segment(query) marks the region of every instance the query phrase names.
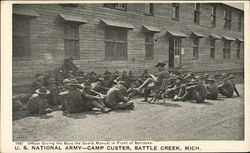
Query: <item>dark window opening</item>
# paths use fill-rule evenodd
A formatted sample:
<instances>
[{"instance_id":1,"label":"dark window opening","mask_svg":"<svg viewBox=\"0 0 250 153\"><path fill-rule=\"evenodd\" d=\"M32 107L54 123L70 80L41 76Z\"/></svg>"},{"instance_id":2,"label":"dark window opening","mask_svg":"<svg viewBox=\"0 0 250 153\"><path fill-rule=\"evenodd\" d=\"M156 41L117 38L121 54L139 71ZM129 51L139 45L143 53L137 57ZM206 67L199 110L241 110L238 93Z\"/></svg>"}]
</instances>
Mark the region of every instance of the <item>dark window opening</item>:
<instances>
[{"instance_id":1,"label":"dark window opening","mask_svg":"<svg viewBox=\"0 0 250 153\"><path fill-rule=\"evenodd\" d=\"M237 58L239 59L240 58L240 54L241 42L237 42Z\"/></svg>"},{"instance_id":2,"label":"dark window opening","mask_svg":"<svg viewBox=\"0 0 250 153\"><path fill-rule=\"evenodd\" d=\"M216 5L214 4L212 4L211 11L211 26L216 26Z\"/></svg>"},{"instance_id":3,"label":"dark window opening","mask_svg":"<svg viewBox=\"0 0 250 153\"><path fill-rule=\"evenodd\" d=\"M224 43L223 54L223 58L225 58L226 60L226 58L230 59L231 55L231 42L227 40L225 40Z\"/></svg>"},{"instance_id":4,"label":"dark window opening","mask_svg":"<svg viewBox=\"0 0 250 153\"><path fill-rule=\"evenodd\" d=\"M238 15L238 32L241 32L242 24L242 14L240 12Z\"/></svg>"},{"instance_id":5,"label":"dark window opening","mask_svg":"<svg viewBox=\"0 0 250 153\"><path fill-rule=\"evenodd\" d=\"M145 33L145 59L148 60L154 59L154 40L153 33Z\"/></svg>"},{"instance_id":6,"label":"dark window opening","mask_svg":"<svg viewBox=\"0 0 250 153\"><path fill-rule=\"evenodd\" d=\"M125 60L128 58L127 45L127 30L122 28L115 28L107 27L105 30L105 59L108 60Z\"/></svg>"},{"instance_id":7,"label":"dark window opening","mask_svg":"<svg viewBox=\"0 0 250 153\"><path fill-rule=\"evenodd\" d=\"M108 7L109 8L123 10L127 10L127 4L123 3L108 3L103 5L105 6L103 7Z\"/></svg>"},{"instance_id":8,"label":"dark window opening","mask_svg":"<svg viewBox=\"0 0 250 153\"><path fill-rule=\"evenodd\" d=\"M154 15L154 4L150 3L145 3L145 14L150 15Z\"/></svg>"},{"instance_id":9,"label":"dark window opening","mask_svg":"<svg viewBox=\"0 0 250 153\"><path fill-rule=\"evenodd\" d=\"M24 16L17 15L13 15L13 57L29 57L30 55L30 19Z\"/></svg>"},{"instance_id":10,"label":"dark window opening","mask_svg":"<svg viewBox=\"0 0 250 153\"><path fill-rule=\"evenodd\" d=\"M194 59L198 59L199 55L199 39L198 38L194 38L193 41L193 57Z\"/></svg>"},{"instance_id":11,"label":"dark window opening","mask_svg":"<svg viewBox=\"0 0 250 153\"><path fill-rule=\"evenodd\" d=\"M172 4L173 8L173 19L175 20L179 20L179 3L174 3Z\"/></svg>"},{"instance_id":12,"label":"dark window opening","mask_svg":"<svg viewBox=\"0 0 250 153\"><path fill-rule=\"evenodd\" d=\"M181 39L176 39L178 38L174 39L174 55L180 55L181 53Z\"/></svg>"},{"instance_id":13,"label":"dark window opening","mask_svg":"<svg viewBox=\"0 0 250 153\"><path fill-rule=\"evenodd\" d=\"M211 59L212 58L215 58L215 40L213 40L215 39L211 40L210 54Z\"/></svg>"},{"instance_id":14,"label":"dark window opening","mask_svg":"<svg viewBox=\"0 0 250 153\"><path fill-rule=\"evenodd\" d=\"M230 31L231 27L232 17L232 12L230 8L225 8L224 11L224 25L225 29L229 29Z\"/></svg>"},{"instance_id":15,"label":"dark window opening","mask_svg":"<svg viewBox=\"0 0 250 153\"><path fill-rule=\"evenodd\" d=\"M200 16L200 4L198 3L195 4L194 17L194 23L195 23L199 24Z\"/></svg>"},{"instance_id":16,"label":"dark window opening","mask_svg":"<svg viewBox=\"0 0 250 153\"><path fill-rule=\"evenodd\" d=\"M66 23L64 29L64 38L65 52L65 56L68 57L72 57L74 59L80 59L79 46L79 25L75 23L71 22L73 23Z\"/></svg>"}]
</instances>

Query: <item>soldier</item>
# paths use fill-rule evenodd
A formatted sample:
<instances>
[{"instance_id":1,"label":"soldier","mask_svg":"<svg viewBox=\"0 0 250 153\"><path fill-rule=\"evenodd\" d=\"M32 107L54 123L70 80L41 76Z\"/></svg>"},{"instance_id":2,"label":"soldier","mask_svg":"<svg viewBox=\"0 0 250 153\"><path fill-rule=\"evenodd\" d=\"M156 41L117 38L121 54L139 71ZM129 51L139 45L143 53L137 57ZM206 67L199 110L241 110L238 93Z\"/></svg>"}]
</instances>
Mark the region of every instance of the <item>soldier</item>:
<instances>
[{"instance_id":1,"label":"soldier","mask_svg":"<svg viewBox=\"0 0 250 153\"><path fill-rule=\"evenodd\" d=\"M235 79L234 75L229 75L228 79L232 82L234 87L234 92L238 95L236 96L240 96L240 95L236 87L235 83Z\"/></svg>"},{"instance_id":2,"label":"soldier","mask_svg":"<svg viewBox=\"0 0 250 153\"><path fill-rule=\"evenodd\" d=\"M156 78L154 75L150 74L151 78L149 78L146 80L145 80L143 84L137 88L134 89L138 92L141 92L142 89L145 88L144 93L144 98L143 102L148 102L148 97L152 89L155 89L160 88L161 85L163 81L163 79L169 79L169 75L168 71L165 70L165 66L166 64L164 62L160 61L160 63L159 61L155 67L159 70L158 76ZM150 87L149 84L151 83L152 83Z\"/></svg>"},{"instance_id":3,"label":"soldier","mask_svg":"<svg viewBox=\"0 0 250 153\"><path fill-rule=\"evenodd\" d=\"M130 81L128 75L127 77L127 72L125 71L123 71L121 76L118 77L113 81L117 83L119 81L123 81L124 82L124 86L127 88L129 88L130 84Z\"/></svg>"},{"instance_id":4,"label":"soldier","mask_svg":"<svg viewBox=\"0 0 250 153\"><path fill-rule=\"evenodd\" d=\"M32 94L36 92L34 91L38 89L44 85L44 77L39 73L38 72L35 76L35 80L33 81L30 93Z\"/></svg>"},{"instance_id":5,"label":"soldier","mask_svg":"<svg viewBox=\"0 0 250 153\"><path fill-rule=\"evenodd\" d=\"M227 77L226 73L223 73L220 78L225 80L223 82L223 83L218 86L219 93L220 93L228 98L232 98L233 97L234 89L234 85Z\"/></svg>"},{"instance_id":6,"label":"soldier","mask_svg":"<svg viewBox=\"0 0 250 153\"><path fill-rule=\"evenodd\" d=\"M187 88L189 84L190 86L190 82L193 78L194 79L189 72L183 79L181 84L177 95L175 95L173 100L176 101L180 99L180 97L183 97L186 92L186 86Z\"/></svg>"},{"instance_id":7,"label":"soldier","mask_svg":"<svg viewBox=\"0 0 250 153\"><path fill-rule=\"evenodd\" d=\"M75 71L79 71L78 70L77 66L73 63L73 58L69 57L71 58L68 58L64 59L64 63L62 65L61 69L64 76L64 78L68 78L68 74L70 70L72 72L72 75Z\"/></svg>"},{"instance_id":8,"label":"soldier","mask_svg":"<svg viewBox=\"0 0 250 153\"><path fill-rule=\"evenodd\" d=\"M167 90L166 89L165 95L169 98L173 98L177 95L178 95L180 89L182 84L182 78L180 76L176 76L175 78L170 79L170 84Z\"/></svg>"},{"instance_id":9,"label":"soldier","mask_svg":"<svg viewBox=\"0 0 250 153\"><path fill-rule=\"evenodd\" d=\"M113 79L112 81L112 76L111 71L110 73L107 69L104 73L104 77L103 75L105 85L103 86L110 88L112 85Z\"/></svg>"},{"instance_id":10,"label":"soldier","mask_svg":"<svg viewBox=\"0 0 250 153\"><path fill-rule=\"evenodd\" d=\"M91 85L90 82L86 82L85 81L84 86L82 90L82 95L84 103L85 101L85 106L89 109L87 110L91 110L96 107L97 108L98 108L104 113L106 113L110 111L110 109L106 107L106 105L104 103L105 95L103 95L103 94L91 89Z\"/></svg>"},{"instance_id":11,"label":"soldier","mask_svg":"<svg viewBox=\"0 0 250 153\"><path fill-rule=\"evenodd\" d=\"M197 103L201 103L204 102L207 95L207 90L203 82L200 78L199 76L196 76L195 80L193 77L191 80L187 85L185 89L185 92L183 96L182 97L178 97L177 99L183 101L191 100L195 100Z\"/></svg>"},{"instance_id":12,"label":"soldier","mask_svg":"<svg viewBox=\"0 0 250 153\"><path fill-rule=\"evenodd\" d=\"M101 109L101 111L106 113L107 112L110 110L108 109L103 106L98 102L96 101L103 99L104 97L93 96L88 94L85 89L81 91L79 88L80 85L79 85L76 79L71 79L69 86L70 86L69 92L63 97L67 98L66 101L66 112L69 113L78 113L91 110L95 107Z\"/></svg>"},{"instance_id":13,"label":"soldier","mask_svg":"<svg viewBox=\"0 0 250 153\"><path fill-rule=\"evenodd\" d=\"M198 76L196 76L196 79L198 83L197 83L195 91L196 91L196 101L197 103L201 103L204 102L207 96L207 87L205 85L203 80Z\"/></svg>"},{"instance_id":14,"label":"soldier","mask_svg":"<svg viewBox=\"0 0 250 153\"><path fill-rule=\"evenodd\" d=\"M217 84L213 75L210 76L205 80L208 93L206 99L216 100L218 97L218 84Z\"/></svg>"},{"instance_id":15,"label":"soldier","mask_svg":"<svg viewBox=\"0 0 250 153\"><path fill-rule=\"evenodd\" d=\"M49 89L50 93L47 98L48 98L48 102L50 105L54 105L58 106L59 104L59 97L58 95L59 93L56 82L55 77L56 76L52 75L48 78L48 84L47 88Z\"/></svg>"},{"instance_id":16,"label":"soldier","mask_svg":"<svg viewBox=\"0 0 250 153\"><path fill-rule=\"evenodd\" d=\"M104 94L106 94L109 89L110 88L106 88L104 85L104 78L100 78L102 77L98 78L99 79L95 82L91 84L91 89L97 92Z\"/></svg>"},{"instance_id":17,"label":"soldier","mask_svg":"<svg viewBox=\"0 0 250 153\"><path fill-rule=\"evenodd\" d=\"M47 98L46 98L49 93L49 92L43 85L42 87L36 90L35 92L30 98L27 104L28 106L28 110L29 110L31 114L40 114L38 115L46 114L52 112L52 110L48 108Z\"/></svg>"},{"instance_id":18,"label":"soldier","mask_svg":"<svg viewBox=\"0 0 250 153\"><path fill-rule=\"evenodd\" d=\"M110 88L108 92L107 92L105 104L110 108L113 110L127 110L134 109L134 107L133 102L129 101L129 98L125 97L126 92L125 94L126 89L123 84L123 82L119 81L114 87Z\"/></svg>"}]
</instances>

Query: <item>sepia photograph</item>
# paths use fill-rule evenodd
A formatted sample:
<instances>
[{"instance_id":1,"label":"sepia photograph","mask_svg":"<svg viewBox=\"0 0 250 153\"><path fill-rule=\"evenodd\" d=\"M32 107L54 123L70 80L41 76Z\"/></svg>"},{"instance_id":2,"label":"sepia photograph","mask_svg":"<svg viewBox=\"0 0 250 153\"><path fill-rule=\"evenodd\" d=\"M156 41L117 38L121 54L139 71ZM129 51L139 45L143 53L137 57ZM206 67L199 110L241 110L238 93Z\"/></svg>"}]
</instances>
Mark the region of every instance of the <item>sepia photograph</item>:
<instances>
[{"instance_id":1,"label":"sepia photograph","mask_svg":"<svg viewBox=\"0 0 250 153\"><path fill-rule=\"evenodd\" d=\"M159 141L163 142L174 141L245 141L245 87L244 41L245 14L244 2L204 1L182 2L169 1L149 2L138 1L125 3L117 1L91 3L72 1L63 1L59 3L23 3L17 1L11 4L11 63L11 78L12 102L11 106L12 112L11 130L13 142L41 142L64 141ZM116 149L111 147L107 150L131 150L131 148ZM199 147L190 150L200 150ZM183 151L178 149L164 149ZM44 150L40 148L36 150Z\"/></svg>"}]
</instances>

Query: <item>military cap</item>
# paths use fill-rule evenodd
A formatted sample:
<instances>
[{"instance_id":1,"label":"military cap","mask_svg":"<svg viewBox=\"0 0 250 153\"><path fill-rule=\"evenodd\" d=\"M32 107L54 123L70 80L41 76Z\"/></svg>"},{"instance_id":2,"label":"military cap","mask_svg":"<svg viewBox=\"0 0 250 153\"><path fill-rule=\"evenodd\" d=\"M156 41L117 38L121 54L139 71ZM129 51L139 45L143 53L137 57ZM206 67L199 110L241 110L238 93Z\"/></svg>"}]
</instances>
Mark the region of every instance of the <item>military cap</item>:
<instances>
[{"instance_id":1,"label":"military cap","mask_svg":"<svg viewBox=\"0 0 250 153\"><path fill-rule=\"evenodd\" d=\"M154 66L156 67L161 66L163 67L167 64L165 62L161 61L160 61Z\"/></svg>"},{"instance_id":2,"label":"military cap","mask_svg":"<svg viewBox=\"0 0 250 153\"><path fill-rule=\"evenodd\" d=\"M42 95L46 95L50 93L49 90L48 90L43 86L38 89L34 91L37 92L35 93Z\"/></svg>"}]
</instances>

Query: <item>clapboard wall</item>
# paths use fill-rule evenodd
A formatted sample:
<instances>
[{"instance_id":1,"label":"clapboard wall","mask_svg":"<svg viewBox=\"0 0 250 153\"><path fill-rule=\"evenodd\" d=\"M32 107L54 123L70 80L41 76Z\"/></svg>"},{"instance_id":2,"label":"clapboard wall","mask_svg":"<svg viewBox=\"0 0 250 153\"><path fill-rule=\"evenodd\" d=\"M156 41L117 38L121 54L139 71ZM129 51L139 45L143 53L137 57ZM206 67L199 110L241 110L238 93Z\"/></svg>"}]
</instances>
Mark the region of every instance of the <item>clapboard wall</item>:
<instances>
[{"instance_id":1,"label":"clapboard wall","mask_svg":"<svg viewBox=\"0 0 250 153\"><path fill-rule=\"evenodd\" d=\"M217 16L216 27L210 27L211 4L201 3L200 25L193 22L194 4L188 3L180 3L180 20L176 21L172 19L172 3L164 4L158 3L154 4L154 16L144 15L144 3L127 4L127 10L125 11L103 7L103 4L81 4L77 7L67 7L57 4L14 5L13 9L23 8L32 9L40 15L40 16L30 20L30 28L31 54L29 58L13 58L13 86L29 85L35 73L44 73L60 67L65 57L64 50L64 28L58 13L65 13L84 17L89 22L79 26L79 36L80 60L74 61L82 71L87 72L94 70L101 73L107 69L111 71L120 70L132 70L139 74L144 69L148 69L153 72L155 63L160 60L165 60L168 68L169 43L169 39L166 33L169 30L181 31L190 37L182 39L182 47L184 51L182 55L182 65L183 70L200 71L243 70L244 59L243 50L243 43L241 46L241 57L237 60L236 53L236 41L231 42L231 59L223 59L223 40L216 40L215 60L210 58L210 43L209 34L214 33L221 36L227 36L237 38L243 38L244 32L237 32L238 13L238 9L232 8L232 30L224 30L224 21L223 10L224 4L217 4ZM102 19L131 23L136 28L128 31L128 59L117 61L105 60L104 26L99 22ZM145 34L142 27L144 25L152 26L160 29L160 33L154 34L154 60L145 60ZM194 61L192 55L193 49L193 40L190 36L192 31L199 32L206 36L200 39L199 59Z\"/></svg>"}]
</instances>

